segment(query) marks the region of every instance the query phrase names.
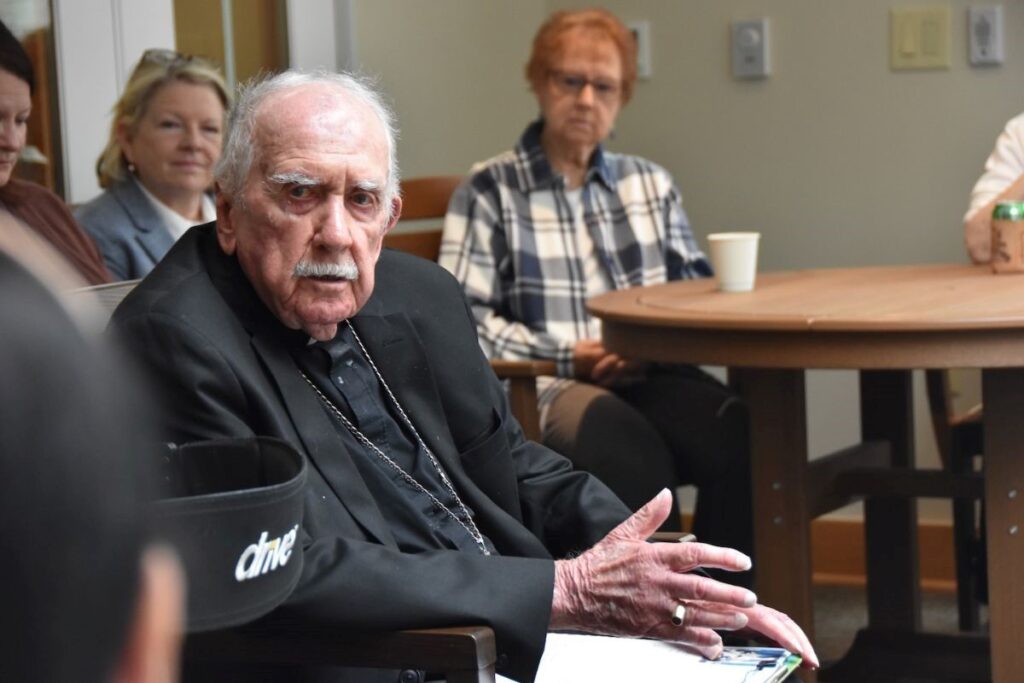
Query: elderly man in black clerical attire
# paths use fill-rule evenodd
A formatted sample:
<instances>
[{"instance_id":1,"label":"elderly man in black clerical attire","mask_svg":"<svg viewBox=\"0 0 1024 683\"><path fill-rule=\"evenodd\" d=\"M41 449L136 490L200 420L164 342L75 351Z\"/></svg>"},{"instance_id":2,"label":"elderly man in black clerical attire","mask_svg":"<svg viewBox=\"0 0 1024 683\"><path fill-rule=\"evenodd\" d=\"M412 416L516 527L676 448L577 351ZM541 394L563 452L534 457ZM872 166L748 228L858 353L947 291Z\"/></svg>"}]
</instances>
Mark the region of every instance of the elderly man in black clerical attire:
<instances>
[{"instance_id":1,"label":"elderly man in black clerical attire","mask_svg":"<svg viewBox=\"0 0 1024 683\"><path fill-rule=\"evenodd\" d=\"M392 116L374 90L349 75L285 73L252 85L239 98L217 173L217 222L191 229L115 313L114 328L148 368L162 401L167 436L179 442L256 434L281 437L306 454L311 464L301 538L305 559L302 579L290 599L268 618L311 620L350 629L372 630L482 623L496 632L499 673L518 680L533 680L549 628L679 641L713 658L722 651L720 630L746 629L800 653L814 666L814 652L801 630L788 617L757 603L754 593L691 572L701 566L745 571L751 560L738 551L696 543L654 544L644 542L670 512L672 499L666 490L634 515L602 484L555 453L525 439L477 342L474 323L457 282L434 263L382 249L382 239L401 214ZM371 680L370 675L350 673L349 680Z\"/></svg>"}]
</instances>

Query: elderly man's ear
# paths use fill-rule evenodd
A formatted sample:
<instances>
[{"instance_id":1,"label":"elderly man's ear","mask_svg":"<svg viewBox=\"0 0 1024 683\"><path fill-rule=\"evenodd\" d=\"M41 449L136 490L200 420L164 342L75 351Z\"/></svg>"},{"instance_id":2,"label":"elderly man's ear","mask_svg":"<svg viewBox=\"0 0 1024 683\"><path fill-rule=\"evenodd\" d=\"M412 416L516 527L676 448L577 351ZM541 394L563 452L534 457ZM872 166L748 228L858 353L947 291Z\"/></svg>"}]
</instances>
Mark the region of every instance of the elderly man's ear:
<instances>
[{"instance_id":1,"label":"elderly man's ear","mask_svg":"<svg viewBox=\"0 0 1024 683\"><path fill-rule=\"evenodd\" d=\"M150 547L144 552L141 562L140 588L134 615L129 627L123 649L112 679L113 683L176 683L179 679L179 668L184 625L185 583L184 573L176 555L168 547Z\"/></svg>"},{"instance_id":2,"label":"elderly man's ear","mask_svg":"<svg viewBox=\"0 0 1024 683\"><path fill-rule=\"evenodd\" d=\"M232 220L234 219L231 214L233 207L234 199L228 197L218 189L215 196L216 214L216 226L218 241L224 253L230 255L234 253L236 246L236 237Z\"/></svg>"},{"instance_id":3,"label":"elderly man's ear","mask_svg":"<svg viewBox=\"0 0 1024 683\"><path fill-rule=\"evenodd\" d=\"M396 195L392 200L390 219L384 231L385 234L393 228L400 218L402 206L402 201L401 197Z\"/></svg>"}]
</instances>

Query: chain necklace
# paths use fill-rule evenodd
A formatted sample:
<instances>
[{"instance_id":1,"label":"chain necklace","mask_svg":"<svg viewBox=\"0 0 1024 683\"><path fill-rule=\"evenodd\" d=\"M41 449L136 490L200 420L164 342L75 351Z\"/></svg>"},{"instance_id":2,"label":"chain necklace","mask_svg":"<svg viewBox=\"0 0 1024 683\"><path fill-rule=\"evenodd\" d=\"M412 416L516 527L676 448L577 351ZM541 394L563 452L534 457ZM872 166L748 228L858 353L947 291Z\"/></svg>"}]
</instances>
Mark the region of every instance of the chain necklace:
<instances>
[{"instance_id":1,"label":"chain necklace","mask_svg":"<svg viewBox=\"0 0 1024 683\"><path fill-rule=\"evenodd\" d=\"M427 496L434 506L448 515L463 527L476 544L483 555L490 555L482 534L437 459L422 439L373 361L355 330L349 321L345 321L362 353L403 421L409 429L439 475L444 485L456 503L459 515L454 512L384 452L354 425L339 409L312 381L301 369L300 374L335 418L347 429L356 440L397 473L406 483Z\"/></svg>"}]
</instances>

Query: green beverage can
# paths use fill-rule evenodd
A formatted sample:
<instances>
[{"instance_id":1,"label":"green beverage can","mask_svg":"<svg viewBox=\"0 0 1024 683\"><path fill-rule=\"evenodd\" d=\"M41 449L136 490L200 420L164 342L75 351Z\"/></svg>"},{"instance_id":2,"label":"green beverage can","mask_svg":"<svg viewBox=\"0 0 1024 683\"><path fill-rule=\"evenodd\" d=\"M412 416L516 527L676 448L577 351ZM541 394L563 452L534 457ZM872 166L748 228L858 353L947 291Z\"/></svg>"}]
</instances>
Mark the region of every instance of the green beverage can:
<instances>
[{"instance_id":1,"label":"green beverage can","mask_svg":"<svg viewBox=\"0 0 1024 683\"><path fill-rule=\"evenodd\" d=\"M1018 201L999 201L993 211L991 249L991 263L993 271L997 273L1024 272L1024 202Z\"/></svg>"},{"instance_id":2,"label":"green beverage can","mask_svg":"<svg viewBox=\"0 0 1024 683\"><path fill-rule=\"evenodd\" d=\"M993 211L993 220L999 220L1020 221L1024 220L1024 201L1008 201L1004 200L997 203Z\"/></svg>"}]
</instances>

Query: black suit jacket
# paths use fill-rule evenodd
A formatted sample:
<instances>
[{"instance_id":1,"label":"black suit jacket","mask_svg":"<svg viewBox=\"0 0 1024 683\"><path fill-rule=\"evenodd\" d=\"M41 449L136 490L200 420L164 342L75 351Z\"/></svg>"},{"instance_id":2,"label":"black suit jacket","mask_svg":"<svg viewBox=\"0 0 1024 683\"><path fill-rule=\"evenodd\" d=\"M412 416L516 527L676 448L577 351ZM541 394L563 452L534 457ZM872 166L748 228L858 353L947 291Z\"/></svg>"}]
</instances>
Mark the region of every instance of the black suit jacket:
<instances>
[{"instance_id":1,"label":"black suit jacket","mask_svg":"<svg viewBox=\"0 0 1024 683\"><path fill-rule=\"evenodd\" d=\"M314 393L308 388L281 340L283 327L256 296L235 258L224 255L217 244L214 223L191 229L116 311L112 324L155 380L169 437L180 442L229 436L270 435L285 439L308 456L311 466L303 532L305 567L299 586L276 616L329 622L343 628L390 629L485 623L497 633L499 672L522 681L532 679L541 654L549 618L553 584L553 558L587 548L630 514L628 510L604 485L585 473L573 471L567 459L524 438L509 409L503 389L479 348L474 323L457 282L446 271L425 260L385 249L377 265L375 292L352 322L378 367L421 434L446 469L463 499L476 512L479 529L493 541L501 556L445 551L410 554L399 552L375 502Z\"/></svg>"}]
</instances>

